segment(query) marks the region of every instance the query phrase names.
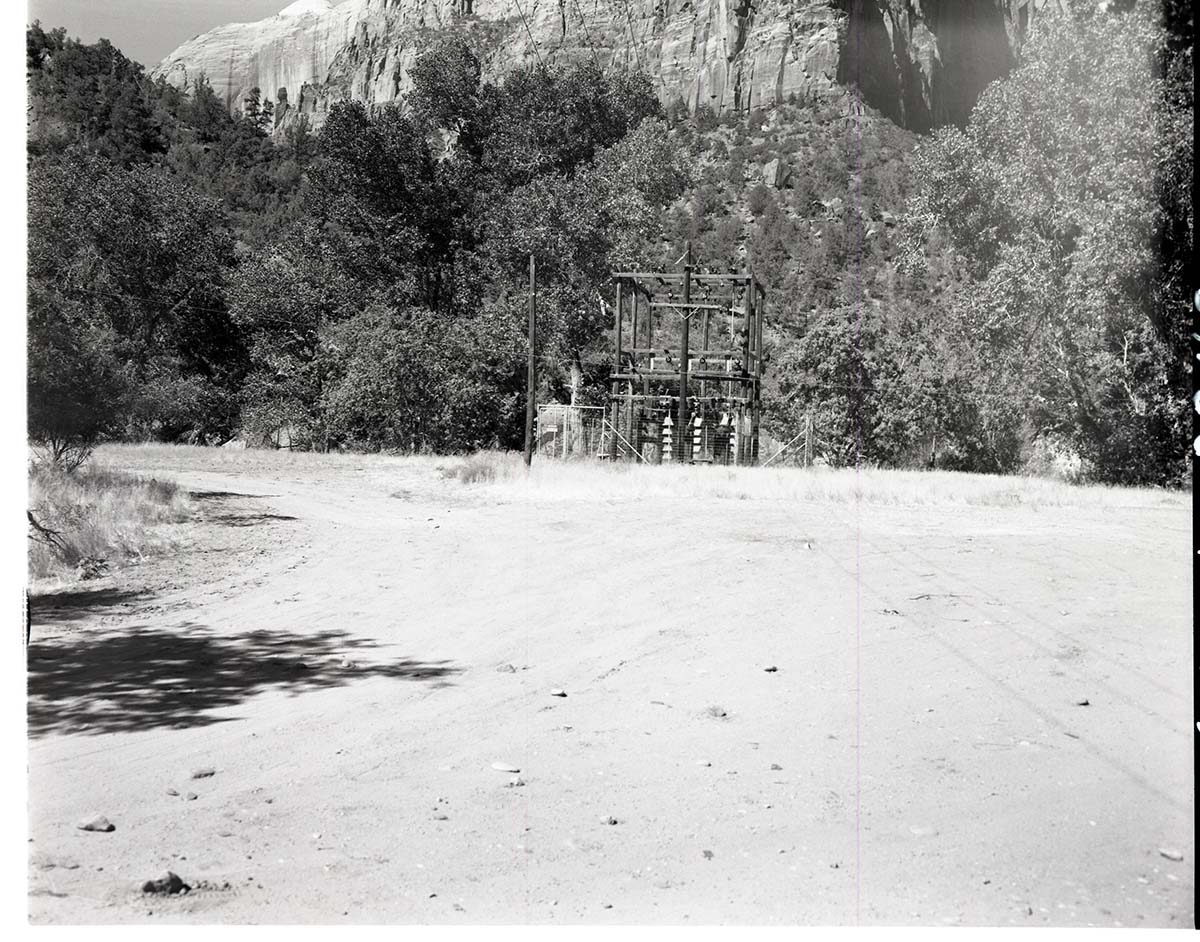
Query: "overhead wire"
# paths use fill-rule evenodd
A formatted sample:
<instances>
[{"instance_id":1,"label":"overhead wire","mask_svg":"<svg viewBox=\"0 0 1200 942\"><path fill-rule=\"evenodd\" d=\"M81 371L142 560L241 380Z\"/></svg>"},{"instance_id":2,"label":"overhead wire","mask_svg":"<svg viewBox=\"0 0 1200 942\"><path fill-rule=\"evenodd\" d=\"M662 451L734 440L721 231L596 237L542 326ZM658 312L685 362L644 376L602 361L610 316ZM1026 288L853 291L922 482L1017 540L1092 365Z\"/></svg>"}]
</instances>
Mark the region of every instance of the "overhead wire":
<instances>
[{"instance_id":1,"label":"overhead wire","mask_svg":"<svg viewBox=\"0 0 1200 942\"><path fill-rule=\"evenodd\" d=\"M541 57L537 42L533 36L526 17L520 0L515 0L523 25L532 45L540 67L544 67L544 63Z\"/></svg>"}]
</instances>

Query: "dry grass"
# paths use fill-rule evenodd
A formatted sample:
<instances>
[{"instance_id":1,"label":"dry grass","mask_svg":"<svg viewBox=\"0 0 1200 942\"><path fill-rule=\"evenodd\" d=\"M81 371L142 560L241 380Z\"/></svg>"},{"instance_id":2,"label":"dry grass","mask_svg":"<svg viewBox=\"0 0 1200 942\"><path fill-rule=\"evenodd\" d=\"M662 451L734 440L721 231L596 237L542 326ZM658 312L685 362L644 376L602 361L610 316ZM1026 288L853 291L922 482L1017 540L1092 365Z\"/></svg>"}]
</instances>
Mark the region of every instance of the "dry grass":
<instances>
[{"instance_id":1,"label":"dry grass","mask_svg":"<svg viewBox=\"0 0 1200 942\"><path fill-rule=\"evenodd\" d=\"M207 447L203 446L148 443L144 444L108 444L97 448L92 458L94 467L144 472L165 471L178 472L191 471L236 474L284 473L308 476L324 473L336 474L364 469L375 471L396 467L438 471L463 459L434 455L393 455L331 452L325 453L270 449Z\"/></svg>"},{"instance_id":2,"label":"dry grass","mask_svg":"<svg viewBox=\"0 0 1200 942\"><path fill-rule=\"evenodd\" d=\"M210 447L192 445L147 443L143 444L107 444L97 448L92 459L93 466L108 468L136 468L149 470L198 471L235 473L253 473L259 471L304 471L310 469L330 469L351 468L367 462L427 463L431 466L447 459L437 456L396 456L333 452L327 453L270 449Z\"/></svg>"},{"instance_id":3,"label":"dry grass","mask_svg":"<svg viewBox=\"0 0 1200 942\"><path fill-rule=\"evenodd\" d=\"M188 496L173 483L127 475L96 467L86 467L68 475L50 465L39 465L31 473L29 483L29 509L38 523L54 532L52 537L35 531L29 545L29 574L32 579L72 580L80 575L81 567L96 574L100 565L143 556L169 547L172 541L162 525L186 518L191 508Z\"/></svg>"},{"instance_id":4,"label":"dry grass","mask_svg":"<svg viewBox=\"0 0 1200 942\"><path fill-rule=\"evenodd\" d=\"M489 484L499 480L510 480L525 473L523 457L514 452L483 451L468 456L446 467L443 471L443 477L456 479L464 484Z\"/></svg>"},{"instance_id":5,"label":"dry grass","mask_svg":"<svg viewBox=\"0 0 1200 942\"><path fill-rule=\"evenodd\" d=\"M1074 485L1063 481L1037 477L970 474L941 471L905 471L871 468L858 469L722 467L589 462L562 462L537 458L527 472L518 453L482 452L460 461L457 477L463 483L498 498L544 500L625 500L685 498L796 501L818 503L910 506L1071 507L1153 508L1189 506L1191 494L1153 489Z\"/></svg>"},{"instance_id":6,"label":"dry grass","mask_svg":"<svg viewBox=\"0 0 1200 942\"><path fill-rule=\"evenodd\" d=\"M919 507L984 506L988 507L1185 508L1191 505L1191 492L1074 484L1050 477L981 475L939 471L903 471L873 468L848 469L777 467L755 468L560 461L537 457L528 471L519 452L482 451L465 457L422 455L400 456L215 448L180 445L108 445L97 450L92 463L97 467L139 471L198 471L237 474L265 474L309 479L355 473L364 482L394 489L402 482L408 491L437 500L469 495L488 500L571 500L714 499L791 501L847 505L856 503Z\"/></svg>"}]
</instances>

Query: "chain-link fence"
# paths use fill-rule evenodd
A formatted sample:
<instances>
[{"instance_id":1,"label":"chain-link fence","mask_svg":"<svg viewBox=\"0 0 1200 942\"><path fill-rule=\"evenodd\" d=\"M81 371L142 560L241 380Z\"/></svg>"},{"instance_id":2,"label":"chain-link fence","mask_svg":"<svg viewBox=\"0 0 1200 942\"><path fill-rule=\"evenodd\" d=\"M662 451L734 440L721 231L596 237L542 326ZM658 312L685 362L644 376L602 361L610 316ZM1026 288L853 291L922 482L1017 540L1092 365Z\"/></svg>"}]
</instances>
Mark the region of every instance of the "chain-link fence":
<instances>
[{"instance_id":1,"label":"chain-link fence","mask_svg":"<svg viewBox=\"0 0 1200 942\"><path fill-rule=\"evenodd\" d=\"M535 451L539 456L566 459L594 459L607 456L607 433L604 408L597 406L576 406L552 403L539 405L537 409L535 432Z\"/></svg>"}]
</instances>

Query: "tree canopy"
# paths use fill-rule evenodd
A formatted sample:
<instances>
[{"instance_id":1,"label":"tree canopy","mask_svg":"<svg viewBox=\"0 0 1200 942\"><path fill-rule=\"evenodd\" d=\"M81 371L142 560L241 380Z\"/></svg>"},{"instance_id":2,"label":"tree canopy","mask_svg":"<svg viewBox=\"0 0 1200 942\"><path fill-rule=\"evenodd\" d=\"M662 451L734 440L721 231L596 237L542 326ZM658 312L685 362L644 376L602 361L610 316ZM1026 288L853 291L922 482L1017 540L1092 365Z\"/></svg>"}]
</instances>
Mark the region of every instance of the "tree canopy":
<instances>
[{"instance_id":1,"label":"tree canopy","mask_svg":"<svg viewBox=\"0 0 1200 942\"><path fill-rule=\"evenodd\" d=\"M1069 438L1101 480L1171 484L1185 476L1186 400L1191 386L1186 330L1188 310L1181 265L1191 253L1191 78L1166 51L1167 37L1151 13L1139 7L1125 13L1043 19L1024 47L1018 68L984 92L965 129L943 128L919 151L917 212L927 225L943 230L962 259L971 289L958 303L968 305L979 369L1017 402L1034 430Z\"/></svg>"}]
</instances>

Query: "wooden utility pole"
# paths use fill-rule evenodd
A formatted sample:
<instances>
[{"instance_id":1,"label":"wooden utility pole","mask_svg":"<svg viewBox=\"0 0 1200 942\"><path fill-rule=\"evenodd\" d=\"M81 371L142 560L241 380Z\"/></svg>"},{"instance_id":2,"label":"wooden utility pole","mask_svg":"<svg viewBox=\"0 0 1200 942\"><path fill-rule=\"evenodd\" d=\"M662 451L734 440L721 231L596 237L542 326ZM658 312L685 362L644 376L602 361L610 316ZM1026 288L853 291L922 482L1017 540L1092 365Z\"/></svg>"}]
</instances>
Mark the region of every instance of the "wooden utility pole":
<instances>
[{"instance_id":1,"label":"wooden utility pole","mask_svg":"<svg viewBox=\"0 0 1200 942\"><path fill-rule=\"evenodd\" d=\"M524 454L524 462L528 468L531 464L533 445L533 432L536 409L536 373L535 350L536 310L536 275L534 258L531 253L529 260L529 295L528 340L527 394Z\"/></svg>"},{"instance_id":2,"label":"wooden utility pole","mask_svg":"<svg viewBox=\"0 0 1200 942\"><path fill-rule=\"evenodd\" d=\"M614 374L620 372L622 367L622 311L623 283L621 279L616 280L616 301L614 315ZM619 453L618 441L619 415L620 407L618 401L619 383L614 381L611 386L612 415L611 422L611 432L609 448L609 457L615 461ZM636 337L633 346L636 346Z\"/></svg>"},{"instance_id":3,"label":"wooden utility pole","mask_svg":"<svg viewBox=\"0 0 1200 942\"><path fill-rule=\"evenodd\" d=\"M760 394L763 369L762 329L765 311L765 295L758 291L753 268L750 268L751 290L756 292L754 310L753 344L755 351L755 381L753 387L751 442L752 454L750 464L757 465L759 461L759 445L761 398Z\"/></svg>"},{"instance_id":4,"label":"wooden utility pole","mask_svg":"<svg viewBox=\"0 0 1200 942\"><path fill-rule=\"evenodd\" d=\"M678 422L676 432L676 446L680 461L686 461L691 444L691 438L688 423L688 416L689 330L691 312L690 307L692 271L692 251L690 239L686 243L682 302L683 310L683 318L681 336L681 356L679 389Z\"/></svg>"}]
</instances>

